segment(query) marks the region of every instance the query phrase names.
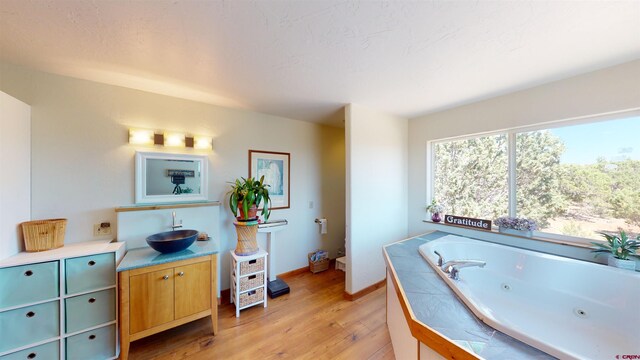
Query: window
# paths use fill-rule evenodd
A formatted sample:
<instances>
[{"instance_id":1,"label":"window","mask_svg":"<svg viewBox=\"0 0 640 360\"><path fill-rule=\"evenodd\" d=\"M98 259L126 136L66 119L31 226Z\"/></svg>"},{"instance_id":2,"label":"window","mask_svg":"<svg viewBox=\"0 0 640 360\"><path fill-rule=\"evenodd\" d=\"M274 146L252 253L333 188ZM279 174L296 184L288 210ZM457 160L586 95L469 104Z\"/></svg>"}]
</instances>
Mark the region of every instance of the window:
<instances>
[{"instance_id":1,"label":"window","mask_svg":"<svg viewBox=\"0 0 640 360\"><path fill-rule=\"evenodd\" d=\"M455 214L463 214L467 216L481 218L495 218L507 212L508 206L508 166L507 137L503 134L434 144L435 161L434 168L434 190L435 198L446 202L446 207L449 212Z\"/></svg>"},{"instance_id":2,"label":"window","mask_svg":"<svg viewBox=\"0 0 640 360\"><path fill-rule=\"evenodd\" d=\"M432 142L432 195L444 204L448 213L490 219L507 215L537 219L539 232L593 239L602 238L597 232L625 230L634 234L640 234L640 116L634 115L611 120L565 125L511 130L503 133L456 140Z\"/></svg>"}]
</instances>

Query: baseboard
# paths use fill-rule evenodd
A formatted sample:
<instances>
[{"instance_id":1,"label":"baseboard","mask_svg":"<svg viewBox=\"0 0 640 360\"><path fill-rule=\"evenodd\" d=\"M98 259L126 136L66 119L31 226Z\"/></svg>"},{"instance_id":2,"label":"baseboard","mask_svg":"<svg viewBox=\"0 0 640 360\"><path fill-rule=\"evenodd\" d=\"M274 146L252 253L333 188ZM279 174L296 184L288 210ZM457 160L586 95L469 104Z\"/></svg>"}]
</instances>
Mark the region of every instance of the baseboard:
<instances>
[{"instance_id":1,"label":"baseboard","mask_svg":"<svg viewBox=\"0 0 640 360\"><path fill-rule=\"evenodd\" d=\"M383 280L365 288L353 294L351 294L346 291L344 291L343 296L343 298L347 300L352 301L356 300L382 287L386 285L386 281L384 278Z\"/></svg>"},{"instance_id":2,"label":"baseboard","mask_svg":"<svg viewBox=\"0 0 640 360\"><path fill-rule=\"evenodd\" d=\"M224 289L226 290L221 290L220 295L220 296L218 299L218 304L219 306L229 304L230 302L230 289Z\"/></svg>"}]
</instances>

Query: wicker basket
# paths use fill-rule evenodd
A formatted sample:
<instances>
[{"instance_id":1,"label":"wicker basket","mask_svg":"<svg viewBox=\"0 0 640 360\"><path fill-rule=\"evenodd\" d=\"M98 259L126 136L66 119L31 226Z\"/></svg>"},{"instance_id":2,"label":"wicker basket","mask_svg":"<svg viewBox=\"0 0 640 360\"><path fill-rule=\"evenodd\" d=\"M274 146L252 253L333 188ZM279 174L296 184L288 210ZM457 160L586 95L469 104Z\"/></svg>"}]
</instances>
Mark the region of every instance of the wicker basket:
<instances>
[{"instance_id":1,"label":"wicker basket","mask_svg":"<svg viewBox=\"0 0 640 360\"><path fill-rule=\"evenodd\" d=\"M327 270L329 267L330 259L327 257L323 259L315 261L311 261L311 255L315 254L312 252L313 253L308 253L308 259L310 271L315 274L316 273Z\"/></svg>"},{"instance_id":2,"label":"wicker basket","mask_svg":"<svg viewBox=\"0 0 640 360\"><path fill-rule=\"evenodd\" d=\"M244 275L253 273L264 270L264 258L262 257L257 259L246 261L242 261L240 264L240 275Z\"/></svg>"},{"instance_id":3,"label":"wicker basket","mask_svg":"<svg viewBox=\"0 0 640 360\"><path fill-rule=\"evenodd\" d=\"M38 252L62 247L64 244L64 239L67 221L67 219L49 219L47 220L42 220L25 222L21 224L24 238L25 248L26 252Z\"/></svg>"},{"instance_id":4,"label":"wicker basket","mask_svg":"<svg viewBox=\"0 0 640 360\"><path fill-rule=\"evenodd\" d=\"M264 290L262 287L245 293L240 294L239 299L240 304L239 305L241 308L264 300Z\"/></svg>"},{"instance_id":5,"label":"wicker basket","mask_svg":"<svg viewBox=\"0 0 640 360\"><path fill-rule=\"evenodd\" d=\"M256 274L245 277L240 278L240 291L242 292L260 286L264 286L264 275L263 273L260 273Z\"/></svg>"}]
</instances>

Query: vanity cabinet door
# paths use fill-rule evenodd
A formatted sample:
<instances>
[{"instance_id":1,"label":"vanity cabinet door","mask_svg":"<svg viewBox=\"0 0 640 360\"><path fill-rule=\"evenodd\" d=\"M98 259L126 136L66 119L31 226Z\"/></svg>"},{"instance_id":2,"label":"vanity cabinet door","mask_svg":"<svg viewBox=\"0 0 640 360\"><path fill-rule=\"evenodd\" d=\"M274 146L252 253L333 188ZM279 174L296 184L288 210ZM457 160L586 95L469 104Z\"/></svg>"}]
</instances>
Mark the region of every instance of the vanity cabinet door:
<instances>
[{"instance_id":1,"label":"vanity cabinet door","mask_svg":"<svg viewBox=\"0 0 640 360\"><path fill-rule=\"evenodd\" d=\"M178 319L210 309L212 300L211 283L211 261L202 262L174 268L175 288L175 318Z\"/></svg>"},{"instance_id":2,"label":"vanity cabinet door","mask_svg":"<svg viewBox=\"0 0 640 360\"><path fill-rule=\"evenodd\" d=\"M174 269L166 269L132 276L131 275L129 288L130 294L130 333L134 334L139 332L174 320Z\"/></svg>"}]
</instances>

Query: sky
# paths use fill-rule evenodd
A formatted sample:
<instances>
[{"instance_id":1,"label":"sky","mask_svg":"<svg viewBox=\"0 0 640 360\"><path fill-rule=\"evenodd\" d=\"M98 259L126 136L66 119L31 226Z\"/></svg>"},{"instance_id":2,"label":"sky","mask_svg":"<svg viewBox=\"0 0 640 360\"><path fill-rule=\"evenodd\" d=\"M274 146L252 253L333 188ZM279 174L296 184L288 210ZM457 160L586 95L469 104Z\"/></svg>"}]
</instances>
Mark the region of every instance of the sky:
<instances>
[{"instance_id":1,"label":"sky","mask_svg":"<svg viewBox=\"0 0 640 360\"><path fill-rule=\"evenodd\" d=\"M561 158L561 163L568 164L591 164L596 162L597 158L602 157L610 161L616 161L628 158L635 160L640 160L640 115L619 120L615 120L550 129L551 133L561 138L565 145L565 151Z\"/></svg>"}]
</instances>

